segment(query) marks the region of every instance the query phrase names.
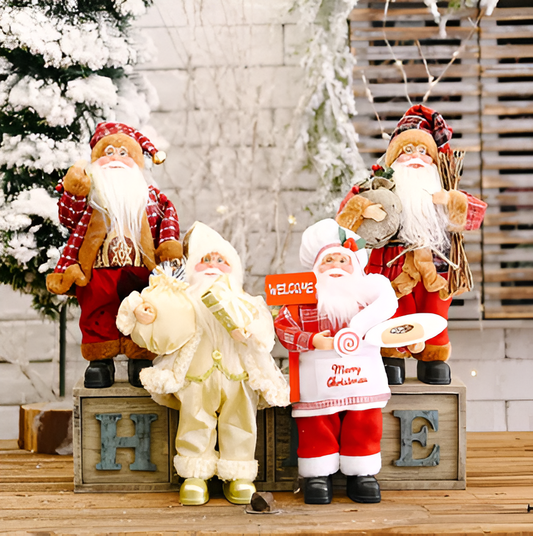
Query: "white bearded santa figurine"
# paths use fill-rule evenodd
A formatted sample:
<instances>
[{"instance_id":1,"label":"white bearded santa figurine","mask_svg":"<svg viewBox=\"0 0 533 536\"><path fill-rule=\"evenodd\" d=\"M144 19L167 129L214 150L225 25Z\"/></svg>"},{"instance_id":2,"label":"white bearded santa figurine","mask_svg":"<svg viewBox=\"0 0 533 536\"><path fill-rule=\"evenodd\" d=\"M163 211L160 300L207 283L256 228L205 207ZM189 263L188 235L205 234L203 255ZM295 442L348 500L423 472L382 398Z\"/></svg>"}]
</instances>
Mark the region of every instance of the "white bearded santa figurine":
<instances>
[{"instance_id":1,"label":"white bearded santa figurine","mask_svg":"<svg viewBox=\"0 0 533 536\"><path fill-rule=\"evenodd\" d=\"M240 259L235 249L215 231L197 221L184 238L185 271L186 281L177 290L170 285L168 291L158 294L160 276L151 276L150 287L141 293L134 292L121 305L117 321L120 330L160 354L152 366L141 371L141 382L155 400L162 404L180 409L174 464L178 475L184 479L180 489L180 502L187 505L200 505L210 500L206 481L216 475L224 481L223 491L229 501L236 504L248 504L255 489L254 483L258 469L255 453L257 436L256 413L258 406L285 406L289 404L288 386L270 353L275 340L272 316L262 297L253 297L243 291L243 272ZM182 312L173 311L178 306Z\"/></svg>"},{"instance_id":2,"label":"white bearded santa figurine","mask_svg":"<svg viewBox=\"0 0 533 536\"><path fill-rule=\"evenodd\" d=\"M384 166L373 165L374 177L371 183L386 184L399 200L393 210L356 185L343 201L336 219L342 225L365 237L365 227L389 232L374 245L366 272L384 275L390 280L400 302L396 316L418 313L434 313L446 319L453 295L471 289L471 282L453 290L449 284L449 270L459 270L471 276L465 256L458 264L451 261L451 233L478 229L481 225L487 204L467 193L454 188L444 189L439 169L439 160L451 162L455 157L449 146L453 131L440 114L421 105L415 105L409 109L399 122L392 136L384 158ZM402 384L405 378L405 357L411 356L417 359L417 377L424 383L442 385L449 384L451 380L450 368L446 362L452 350L446 329L428 341L406 348L382 348L390 385ZM395 217L398 223L390 233L390 223Z\"/></svg>"},{"instance_id":3,"label":"white bearded santa figurine","mask_svg":"<svg viewBox=\"0 0 533 536\"><path fill-rule=\"evenodd\" d=\"M375 503L381 500L380 488L375 476L381 469L380 441L382 434L382 410L391 396L379 347L367 343L363 338L370 328L392 317L397 307L397 300L389 281L382 275L366 275L364 271L368 259L363 240L356 234L340 226L332 219L325 219L311 226L303 233L300 251L300 260L304 268L313 270L317 278L316 289L318 304L282 308L275 321L276 332L281 342L288 350L299 352L300 401L293 405L292 413L298 428L298 472L305 480L304 499L307 504L329 504L332 499L332 475L339 470L347 476L347 494L354 502ZM341 354L347 327L351 336L350 352Z\"/></svg>"},{"instance_id":4,"label":"white bearded santa figurine","mask_svg":"<svg viewBox=\"0 0 533 536\"><path fill-rule=\"evenodd\" d=\"M48 291L58 294L75 294L81 307L80 326L82 333L81 351L84 358L90 362L85 374L85 388L104 388L114 384L114 368L113 357L124 353L128 358L128 376L131 384L140 387L139 373L141 369L150 365L155 355L119 333L116 326L116 316L121 300L135 290L140 290L147 285L150 272L162 261L180 258L182 254L177 213L172 203L157 188L148 184L143 172L145 153L151 156L155 164L165 160L164 153L156 150L149 140L138 131L120 123L99 123L90 142L92 163L80 161L70 168L57 189L62 195L59 201L59 220L71 233L55 271L46 278Z\"/></svg>"}]
</instances>

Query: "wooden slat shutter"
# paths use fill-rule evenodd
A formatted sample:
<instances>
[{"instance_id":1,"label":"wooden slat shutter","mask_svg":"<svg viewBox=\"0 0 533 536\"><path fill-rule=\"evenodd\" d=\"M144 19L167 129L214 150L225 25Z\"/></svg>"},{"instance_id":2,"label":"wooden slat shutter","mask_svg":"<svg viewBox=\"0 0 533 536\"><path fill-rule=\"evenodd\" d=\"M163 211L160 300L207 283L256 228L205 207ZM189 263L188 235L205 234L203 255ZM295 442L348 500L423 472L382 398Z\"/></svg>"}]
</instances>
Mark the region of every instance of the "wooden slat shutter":
<instances>
[{"instance_id":1,"label":"wooden slat shutter","mask_svg":"<svg viewBox=\"0 0 533 536\"><path fill-rule=\"evenodd\" d=\"M529 0L516 1L501 0L492 16L481 20L480 40L482 136L482 180L485 199L490 205L485 219L483 252L484 268L484 301L486 318L533 318L533 8Z\"/></svg>"},{"instance_id":2,"label":"wooden slat shutter","mask_svg":"<svg viewBox=\"0 0 533 536\"><path fill-rule=\"evenodd\" d=\"M452 147L466 149L465 168L460 187L474 195L481 196L481 162L480 73L478 31L472 32L472 25L465 16L452 18L448 22L446 39L439 38L439 30L427 8L422 2L405 1L390 3L385 31L392 48L393 57L383 38L383 24L384 2L359 3L350 16L350 37L352 50L357 60L354 76L354 86L358 115L355 120L355 128L359 135L359 148L368 167L385 152L388 142L381 137L381 128L389 134L409 106L402 74L394 59L401 61L407 78L407 89L413 104L421 103L428 88L428 76L424 63L425 58L432 76L436 78L442 74L454 52L463 46L464 50L452 66L448 68L441 82L435 86L426 104L437 109L454 128ZM482 272L482 231L465 234L465 245L476 285L474 290L455 299L450 310L450 318L479 318L481 310ZM380 125L366 95L366 87L362 80L363 73L374 99L374 105L381 119ZM475 20L479 12L473 8L467 14Z\"/></svg>"}]
</instances>

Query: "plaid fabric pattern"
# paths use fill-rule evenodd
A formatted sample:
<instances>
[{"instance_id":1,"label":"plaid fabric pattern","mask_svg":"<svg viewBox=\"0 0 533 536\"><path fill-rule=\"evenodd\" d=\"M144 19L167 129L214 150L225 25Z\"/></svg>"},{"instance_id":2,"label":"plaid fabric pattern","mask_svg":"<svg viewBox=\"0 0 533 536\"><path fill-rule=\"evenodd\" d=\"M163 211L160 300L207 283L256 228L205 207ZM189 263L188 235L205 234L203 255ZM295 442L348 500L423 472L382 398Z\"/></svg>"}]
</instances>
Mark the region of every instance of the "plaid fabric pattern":
<instances>
[{"instance_id":1,"label":"plaid fabric pattern","mask_svg":"<svg viewBox=\"0 0 533 536\"><path fill-rule=\"evenodd\" d=\"M483 201L466 192L462 192L467 196L468 207L467 212L467 219L465 227L465 230L475 230L479 229L483 221L486 210L488 205Z\"/></svg>"},{"instance_id":2,"label":"plaid fabric pattern","mask_svg":"<svg viewBox=\"0 0 533 536\"><path fill-rule=\"evenodd\" d=\"M327 316L323 315L319 315L317 305L302 305L298 306L299 316L299 322L295 320L286 306L281 309L274 322L276 333L281 343L290 351L295 351L300 352L314 350L312 342L314 335L326 330L330 330L333 337L337 331L347 326L333 326Z\"/></svg>"},{"instance_id":3,"label":"plaid fabric pattern","mask_svg":"<svg viewBox=\"0 0 533 536\"><path fill-rule=\"evenodd\" d=\"M54 273L63 273L67 267L78 262L78 253L87 231L93 209L87 203L87 198L64 192L59 201L59 218L61 223L70 230L71 234L55 269ZM149 200L146 210L155 247L168 240L179 240L179 222L175 208L168 198L153 186L149 186Z\"/></svg>"},{"instance_id":4,"label":"plaid fabric pattern","mask_svg":"<svg viewBox=\"0 0 533 536\"><path fill-rule=\"evenodd\" d=\"M108 122L104 122L98 124L90 141L91 150L103 137L114 134L121 133L129 136L139 143L144 152L153 155L158 151L148 138L138 131L122 123Z\"/></svg>"},{"instance_id":5,"label":"plaid fabric pattern","mask_svg":"<svg viewBox=\"0 0 533 536\"><path fill-rule=\"evenodd\" d=\"M453 130L445 121L441 114L433 110L422 105L415 105L410 108L399 121L396 128L391 136L391 140L402 132L412 129L419 129L428 132L434 139L439 151L446 152L450 150L449 143L452 137Z\"/></svg>"}]
</instances>

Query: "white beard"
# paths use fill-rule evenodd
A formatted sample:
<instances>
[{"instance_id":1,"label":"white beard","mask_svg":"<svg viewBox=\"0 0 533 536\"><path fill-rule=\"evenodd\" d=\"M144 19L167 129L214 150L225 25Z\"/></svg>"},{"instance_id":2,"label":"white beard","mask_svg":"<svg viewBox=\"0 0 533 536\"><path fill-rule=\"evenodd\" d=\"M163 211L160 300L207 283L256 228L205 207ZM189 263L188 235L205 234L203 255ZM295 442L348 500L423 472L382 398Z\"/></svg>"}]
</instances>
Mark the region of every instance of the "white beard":
<instances>
[{"instance_id":1,"label":"white beard","mask_svg":"<svg viewBox=\"0 0 533 536\"><path fill-rule=\"evenodd\" d=\"M89 195L89 203L92 207L105 215L109 233L115 231L119 240L124 241L124 237L130 237L136 246L140 247L142 221L149 198L149 191L147 183L140 168L136 165L132 168L106 168L93 163L88 169L92 180L91 191Z\"/></svg>"},{"instance_id":2,"label":"white beard","mask_svg":"<svg viewBox=\"0 0 533 536\"><path fill-rule=\"evenodd\" d=\"M443 253L449 248L449 237L447 231L448 219L443 205L435 205L432 200L432 194L442 189L437 167L433 164L418 168L408 167L404 164L395 162L391 165L394 170L395 190L402 204L401 223L398 237L404 244L420 247L432 247Z\"/></svg>"},{"instance_id":3,"label":"white beard","mask_svg":"<svg viewBox=\"0 0 533 536\"><path fill-rule=\"evenodd\" d=\"M351 320L361 309L364 306L360 290L362 284L364 285L363 276L356 267L352 274L337 269L329 270L323 273L319 273L318 270L314 270L317 280L316 289L317 287L318 311L319 315L326 315L336 330L341 328L348 324ZM330 273L335 273L344 274L340 277L330 277Z\"/></svg>"}]
</instances>

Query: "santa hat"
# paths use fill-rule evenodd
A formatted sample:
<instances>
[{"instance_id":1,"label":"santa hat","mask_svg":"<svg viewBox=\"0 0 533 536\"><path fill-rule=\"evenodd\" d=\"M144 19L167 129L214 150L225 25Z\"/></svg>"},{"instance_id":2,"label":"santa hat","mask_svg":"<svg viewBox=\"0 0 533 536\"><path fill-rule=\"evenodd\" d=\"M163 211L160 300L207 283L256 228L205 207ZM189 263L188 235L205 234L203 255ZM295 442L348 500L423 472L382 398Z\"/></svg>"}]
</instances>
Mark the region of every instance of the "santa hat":
<instances>
[{"instance_id":1,"label":"santa hat","mask_svg":"<svg viewBox=\"0 0 533 536\"><path fill-rule=\"evenodd\" d=\"M124 134L130 137L139 144L143 152L148 154L152 157L152 161L156 164L160 164L164 162L166 158L166 154L162 151L158 151L148 138L138 131L122 123L104 122L98 124L94 133L90 141L90 145L91 149L94 149L98 142L107 136L118 134Z\"/></svg>"},{"instance_id":2,"label":"santa hat","mask_svg":"<svg viewBox=\"0 0 533 536\"><path fill-rule=\"evenodd\" d=\"M307 228L302 235L302 240L300 250L300 261L303 267L307 269L312 270L323 258L327 254L338 252L346 254L352 259L354 266L359 265L363 271L368 261L368 255L366 250L364 249L366 241L354 232L342 227L334 219L324 219Z\"/></svg>"},{"instance_id":3,"label":"santa hat","mask_svg":"<svg viewBox=\"0 0 533 536\"><path fill-rule=\"evenodd\" d=\"M232 270L228 277L234 290L242 290L243 280L243 273L241 260L235 248L217 232L203 223L196 221L186 234L183 241L184 251L187 261L185 270L187 278L190 282L191 277L196 265L200 262L203 257L209 253L217 252L225 258Z\"/></svg>"},{"instance_id":4,"label":"santa hat","mask_svg":"<svg viewBox=\"0 0 533 536\"><path fill-rule=\"evenodd\" d=\"M396 160L401 153L404 146L410 143L417 144L424 143L427 147L429 156L437 163L439 152L448 152L451 150L449 144L453 131L451 127L446 123L441 114L433 110L422 105L415 105L410 108L400 120L392 134L390 142L386 152L386 157L385 162L388 167Z\"/></svg>"}]
</instances>

